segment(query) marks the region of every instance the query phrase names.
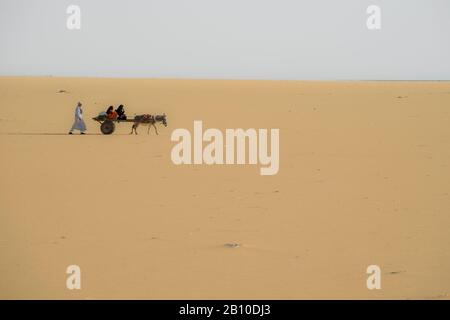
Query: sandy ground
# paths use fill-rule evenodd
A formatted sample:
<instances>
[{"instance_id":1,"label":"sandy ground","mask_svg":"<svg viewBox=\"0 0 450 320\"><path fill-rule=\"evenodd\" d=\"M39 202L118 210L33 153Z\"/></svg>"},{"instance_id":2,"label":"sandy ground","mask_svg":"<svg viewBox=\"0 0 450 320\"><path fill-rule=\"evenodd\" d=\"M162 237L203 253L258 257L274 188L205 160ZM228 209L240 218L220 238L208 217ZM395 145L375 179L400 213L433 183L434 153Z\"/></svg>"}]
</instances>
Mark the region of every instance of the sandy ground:
<instances>
[{"instance_id":1,"label":"sandy ground","mask_svg":"<svg viewBox=\"0 0 450 320\"><path fill-rule=\"evenodd\" d=\"M85 299L115 298L160 299L234 298L273 299L333 298L448 299L450 292L450 82L325 82L233 81L36 78L0 78L0 298ZM170 161L171 131L177 128L192 128L194 120L202 120L205 128L280 128L280 172L274 176L260 176L258 166L176 166ZM138 136L129 136L130 124L119 124L116 132L108 137L99 133L99 125L90 119L111 104L125 104L127 113L168 113L169 128L160 127L159 137L142 127ZM88 135L66 135L72 123L75 104L80 100L84 103ZM82 290L66 289L66 267L72 264L80 265L82 272ZM382 290L368 290L366 268L372 264L380 265L382 272ZM239 248L226 247L226 243L239 243Z\"/></svg>"}]
</instances>

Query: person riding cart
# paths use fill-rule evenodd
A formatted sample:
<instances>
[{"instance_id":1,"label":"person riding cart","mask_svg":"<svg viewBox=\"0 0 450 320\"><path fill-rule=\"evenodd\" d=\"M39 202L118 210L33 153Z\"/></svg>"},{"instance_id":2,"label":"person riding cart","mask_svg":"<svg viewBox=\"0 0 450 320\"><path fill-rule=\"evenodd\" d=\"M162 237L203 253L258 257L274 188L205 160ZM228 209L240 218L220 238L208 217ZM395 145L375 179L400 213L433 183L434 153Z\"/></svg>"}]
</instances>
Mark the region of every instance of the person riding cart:
<instances>
[{"instance_id":1,"label":"person riding cart","mask_svg":"<svg viewBox=\"0 0 450 320\"><path fill-rule=\"evenodd\" d=\"M127 118L126 113L125 115L125 110L123 105L119 105L119 106L115 111L117 114L117 119L120 120L126 120Z\"/></svg>"}]
</instances>

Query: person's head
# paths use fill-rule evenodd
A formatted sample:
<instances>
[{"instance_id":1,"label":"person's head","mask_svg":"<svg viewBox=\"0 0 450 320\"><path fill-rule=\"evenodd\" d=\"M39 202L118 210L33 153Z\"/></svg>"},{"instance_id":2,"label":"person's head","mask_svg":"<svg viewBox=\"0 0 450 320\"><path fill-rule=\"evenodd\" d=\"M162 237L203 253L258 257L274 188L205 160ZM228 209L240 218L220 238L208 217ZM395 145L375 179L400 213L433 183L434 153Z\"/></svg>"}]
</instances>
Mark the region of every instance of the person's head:
<instances>
[{"instance_id":1,"label":"person's head","mask_svg":"<svg viewBox=\"0 0 450 320\"><path fill-rule=\"evenodd\" d=\"M123 110L124 106L123 105L119 105L117 109L118 110Z\"/></svg>"},{"instance_id":2,"label":"person's head","mask_svg":"<svg viewBox=\"0 0 450 320\"><path fill-rule=\"evenodd\" d=\"M109 106L108 110L107 108L107 113L108 113L112 112L114 108L112 107L114 106Z\"/></svg>"},{"instance_id":3,"label":"person's head","mask_svg":"<svg viewBox=\"0 0 450 320\"><path fill-rule=\"evenodd\" d=\"M80 102L78 102L77 106L80 107L82 106L82 103Z\"/></svg>"}]
</instances>

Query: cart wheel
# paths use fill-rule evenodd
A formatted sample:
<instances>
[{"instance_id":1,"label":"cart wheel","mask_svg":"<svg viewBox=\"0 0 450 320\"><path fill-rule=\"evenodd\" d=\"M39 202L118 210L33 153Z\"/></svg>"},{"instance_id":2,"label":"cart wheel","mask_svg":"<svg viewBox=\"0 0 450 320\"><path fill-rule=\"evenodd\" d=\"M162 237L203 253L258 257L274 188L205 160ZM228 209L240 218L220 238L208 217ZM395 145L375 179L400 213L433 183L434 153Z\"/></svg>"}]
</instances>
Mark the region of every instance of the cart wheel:
<instances>
[{"instance_id":1,"label":"cart wheel","mask_svg":"<svg viewBox=\"0 0 450 320\"><path fill-rule=\"evenodd\" d=\"M115 129L115 124L111 121L108 120L102 123L100 128L102 133L106 135L108 135L113 133Z\"/></svg>"}]
</instances>

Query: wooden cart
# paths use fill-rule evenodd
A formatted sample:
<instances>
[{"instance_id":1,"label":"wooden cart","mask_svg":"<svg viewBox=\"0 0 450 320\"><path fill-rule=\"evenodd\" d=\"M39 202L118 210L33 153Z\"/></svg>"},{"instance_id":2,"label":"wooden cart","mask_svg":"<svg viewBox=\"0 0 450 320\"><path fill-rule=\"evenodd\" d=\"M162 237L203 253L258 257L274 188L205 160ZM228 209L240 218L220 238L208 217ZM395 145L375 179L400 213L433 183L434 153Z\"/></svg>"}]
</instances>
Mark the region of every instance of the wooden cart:
<instances>
[{"instance_id":1,"label":"wooden cart","mask_svg":"<svg viewBox=\"0 0 450 320\"><path fill-rule=\"evenodd\" d=\"M133 123L137 121L134 119L130 119L122 120L116 119L112 120L102 116L98 116L93 118L92 119L100 123L100 129L103 134L107 135L111 134L115 131L115 127L116 127L115 123L125 122L129 123Z\"/></svg>"}]
</instances>

